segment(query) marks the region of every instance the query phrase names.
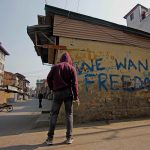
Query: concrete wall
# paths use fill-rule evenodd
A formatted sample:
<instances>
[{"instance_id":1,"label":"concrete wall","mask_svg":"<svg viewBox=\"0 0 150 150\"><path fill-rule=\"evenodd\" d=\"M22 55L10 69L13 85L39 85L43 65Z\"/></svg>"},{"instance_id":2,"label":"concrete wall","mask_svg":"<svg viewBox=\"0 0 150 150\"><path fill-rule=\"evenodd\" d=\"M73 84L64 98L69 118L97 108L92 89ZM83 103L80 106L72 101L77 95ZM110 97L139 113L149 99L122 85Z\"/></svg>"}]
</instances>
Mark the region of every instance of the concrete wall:
<instances>
[{"instance_id":1,"label":"concrete wall","mask_svg":"<svg viewBox=\"0 0 150 150\"><path fill-rule=\"evenodd\" d=\"M64 38L60 38L60 45L66 45L69 52L72 58L78 74L79 86L79 96L81 101L81 105L78 109L75 105L74 110L74 116L76 122L83 122L92 120L111 119L126 118L130 117L143 116L150 115L150 54L150 50L146 49L142 49L137 47L115 44L92 41L74 39ZM59 60L60 56L63 51L58 51L56 62Z\"/></svg>"},{"instance_id":2,"label":"concrete wall","mask_svg":"<svg viewBox=\"0 0 150 150\"><path fill-rule=\"evenodd\" d=\"M150 22L150 15L148 11L147 13L147 10L143 8L141 6L137 7L133 12L134 16L134 19L132 20L130 19L130 15L128 16L126 20L127 22L127 26L133 28L144 31L150 33L150 24L149 26ZM142 19L142 15L141 17L143 11L144 11L148 14L146 14L146 18Z\"/></svg>"},{"instance_id":3,"label":"concrete wall","mask_svg":"<svg viewBox=\"0 0 150 150\"><path fill-rule=\"evenodd\" d=\"M145 31L149 33L150 33L150 13L146 18L141 21L141 25L140 23L137 29L139 29L143 31Z\"/></svg>"},{"instance_id":4,"label":"concrete wall","mask_svg":"<svg viewBox=\"0 0 150 150\"><path fill-rule=\"evenodd\" d=\"M130 27L138 29L138 27L141 22L141 13L140 15L141 11L140 9L141 7L140 6L136 8L133 13L134 16L133 20L130 19L130 15L128 16L126 20L127 22L127 26Z\"/></svg>"}]
</instances>

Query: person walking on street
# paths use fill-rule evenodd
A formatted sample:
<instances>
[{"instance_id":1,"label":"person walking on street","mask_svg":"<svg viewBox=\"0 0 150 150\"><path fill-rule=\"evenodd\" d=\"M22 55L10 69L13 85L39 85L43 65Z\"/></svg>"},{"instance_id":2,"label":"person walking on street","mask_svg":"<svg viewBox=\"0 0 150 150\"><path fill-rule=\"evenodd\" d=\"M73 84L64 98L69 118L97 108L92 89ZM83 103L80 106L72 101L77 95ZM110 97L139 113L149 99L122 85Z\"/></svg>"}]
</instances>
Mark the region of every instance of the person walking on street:
<instances>
[{"instance_id":1,"label":"person walking on street","mask_svg":"<svg viewBox=\"0 0 150 150\"><path fill-rule=\"evenodd\" d=\"M80 103L78 96L78 86L77 75L76 70L72 64L72 61L70 56L68 52L66 52L61 56L60 61L61 62L57 64L52 67L47 77L47 82L50 89L53 93L53 101L51 113L49 128L48 133L48 139L47 137L46 142L48 145L52 145L53 143L54 132L60 108L62 104L63 102L65 106L66 122L66 138L65 143L70 144L73 142L72 134L73 126L73 101L77 102L78 106Z\"/></svg>"},{"instance_id":2,"label":"person walking on street","mask_svg":"<svg viewBox=\"0 0 150 150\"><path fill-rule=\"evenodd\" d=\"M38 94L39 104L39 108L42 108L42 104L43 94L41 92Z\"/></svg>"}]
</instances>

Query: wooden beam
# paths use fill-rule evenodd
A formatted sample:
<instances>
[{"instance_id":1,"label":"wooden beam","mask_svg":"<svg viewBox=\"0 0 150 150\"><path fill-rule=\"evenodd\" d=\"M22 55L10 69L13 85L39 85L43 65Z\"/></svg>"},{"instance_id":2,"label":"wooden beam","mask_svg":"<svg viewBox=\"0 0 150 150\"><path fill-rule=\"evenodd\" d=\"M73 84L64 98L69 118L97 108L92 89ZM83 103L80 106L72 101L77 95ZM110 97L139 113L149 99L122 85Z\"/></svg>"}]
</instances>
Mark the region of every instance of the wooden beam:
<instances>
[{"instance_id":1,"label":"wooden beam","mask_svg":"<svg viewBox=\"0 0 150 150\"><path fill-rule=\"evenodd\" d=\"M51 49L56 49L65 50L66 48L66 46L58 45L53 45L45 44L43 45L37 45L37 47L39 47Z\"/></svg>"}]
</instances>

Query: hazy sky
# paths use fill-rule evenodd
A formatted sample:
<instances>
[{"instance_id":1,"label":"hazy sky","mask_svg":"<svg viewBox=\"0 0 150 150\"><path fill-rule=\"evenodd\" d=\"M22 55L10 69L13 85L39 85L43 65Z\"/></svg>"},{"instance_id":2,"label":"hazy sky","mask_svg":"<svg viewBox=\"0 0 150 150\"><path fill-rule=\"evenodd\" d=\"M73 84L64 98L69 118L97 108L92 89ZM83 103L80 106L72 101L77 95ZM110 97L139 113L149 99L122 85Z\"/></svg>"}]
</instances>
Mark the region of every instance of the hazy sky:
<instances>
[{"instance_id":1,"label":"hazy sky","mask_svg":"<svg viewBox=\"0 0 150 150\"><path fill-rule=\"evenodd\" d=\"M34 49L34 45L27 34L27 29L26 31L27 26L36 25L37 23L37 14L44 15L45 13L44 9L45 5L45 1L47 4L76 12L90 16L105 20L119 24L126 25L126 21L123 17L138 3L150 9L150 0L45 0L0 0L0 41L4 47L10 54L9 56L6 56L5 66L5 70L15 73L17 72L25 75L27 79L31 82L30 86L35 86L36 79L42 79L46 77L50 69L50 67L42 64L40 57L38 57Z\"/></svg>"}]
</instances>

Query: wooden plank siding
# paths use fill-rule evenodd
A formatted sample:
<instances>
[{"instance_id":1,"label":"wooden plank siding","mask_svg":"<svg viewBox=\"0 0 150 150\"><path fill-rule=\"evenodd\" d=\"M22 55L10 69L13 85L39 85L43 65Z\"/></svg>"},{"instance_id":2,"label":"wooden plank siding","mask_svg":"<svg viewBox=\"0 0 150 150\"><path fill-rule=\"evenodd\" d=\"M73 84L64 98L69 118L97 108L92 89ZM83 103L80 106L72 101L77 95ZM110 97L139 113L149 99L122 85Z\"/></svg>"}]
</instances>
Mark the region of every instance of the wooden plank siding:
<instances>
[{"instance_id":1,"label":"wooden plank siding","mask_svg":"<svg viewBox=\"0 0 150 150\"><path fill-rule=\"evenodd\" d=\"M137 34L128 33L126 30L125 32L120 30L114 29L110 27L107 27L94 24L82 21L71 19L68 18L63 16L57 15L55 15L54 18L53 35L56 36L73 38L89 40L105 42L121 44L134 46L143 48L150 49L150 38L142 36L136 35Z\"/></svg>"}]
</instances>

